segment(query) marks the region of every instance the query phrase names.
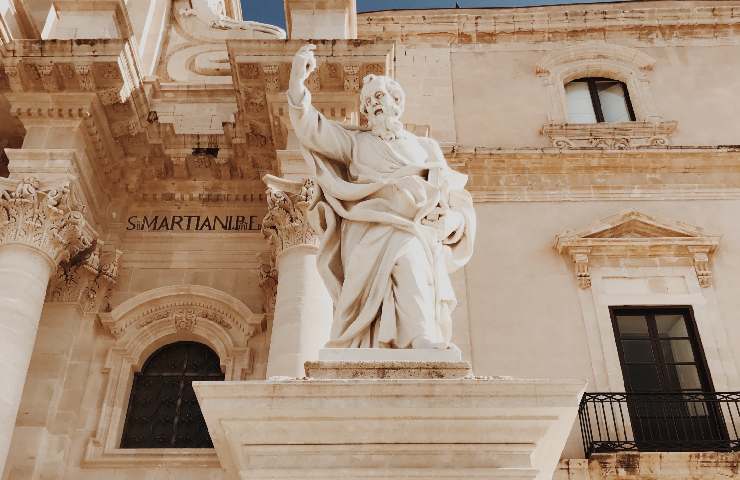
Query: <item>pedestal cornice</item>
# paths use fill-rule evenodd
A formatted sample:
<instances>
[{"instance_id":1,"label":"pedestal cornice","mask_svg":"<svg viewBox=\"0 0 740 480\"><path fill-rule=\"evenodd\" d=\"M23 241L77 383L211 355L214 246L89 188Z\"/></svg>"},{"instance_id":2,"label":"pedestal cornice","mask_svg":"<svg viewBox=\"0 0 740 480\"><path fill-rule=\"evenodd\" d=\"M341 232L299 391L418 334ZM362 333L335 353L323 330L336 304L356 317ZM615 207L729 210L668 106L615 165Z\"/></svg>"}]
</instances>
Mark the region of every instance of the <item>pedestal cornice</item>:
<instances>
[{"instance_id":1,"label":"pedestal cornice","mask_svg":"<svg viewBox=\"0 0 740 480\"><path fill-rule=\"evenodd\" d=\"M0 178L0 247L13 244L26 246L38 251L47 258L54 269L64 258L69 262L83 261L95 245L95 234L87 223L83 215L85 207L76 198L69 183L54 185L42 185L40 181L33 177L27 177L20 181Z\"/></svg>"}]
</instances>

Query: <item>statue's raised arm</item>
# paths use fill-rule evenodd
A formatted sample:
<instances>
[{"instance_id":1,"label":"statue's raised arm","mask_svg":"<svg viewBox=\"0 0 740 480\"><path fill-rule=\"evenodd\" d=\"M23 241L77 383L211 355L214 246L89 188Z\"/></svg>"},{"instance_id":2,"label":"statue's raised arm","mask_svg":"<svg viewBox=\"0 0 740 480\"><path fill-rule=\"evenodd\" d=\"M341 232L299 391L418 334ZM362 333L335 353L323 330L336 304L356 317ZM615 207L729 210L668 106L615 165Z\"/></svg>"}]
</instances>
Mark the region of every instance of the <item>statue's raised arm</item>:
<instances>
[{"instance_id":1,"label":"statue's raised arm","mask_svg":"<svg viewBox=\"0 0 740 480\"><path fill-rule=\"evenodd\" d=\"M311 103L311 92L305 87L305 81L317 67L317 63L314 53L316 45L308 44L300 48L293 58L290 80L287 94L290 107L289 112L291 123L300 142L306 148L318 152L333 160L346 163L351 157L353 135L338 123L328 119L315 109Z\"/></svg>"}]
</instances>

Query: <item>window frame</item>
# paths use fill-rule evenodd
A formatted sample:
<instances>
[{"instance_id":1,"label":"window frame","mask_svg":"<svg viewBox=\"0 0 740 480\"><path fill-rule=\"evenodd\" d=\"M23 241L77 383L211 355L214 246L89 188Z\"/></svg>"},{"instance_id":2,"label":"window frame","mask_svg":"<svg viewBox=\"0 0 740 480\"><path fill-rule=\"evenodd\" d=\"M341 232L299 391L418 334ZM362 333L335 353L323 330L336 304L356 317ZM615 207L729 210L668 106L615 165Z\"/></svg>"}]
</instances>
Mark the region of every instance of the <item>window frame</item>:
<instances>
[{"instance_id":1,"label":"window frame","mask_svg":"<svg viewBox=\"0 0 740 480\"><path fill-rule=\"evenodd\" d=\"M648 320L648 327L650 331L649 339L652 345L655 341L660 341L659 335L654 335L655 315L682 315L684 319L688 336L694 356L694 361L701 384L701 391L710 393L715 392L711 374L694 315L692 305L664 306L642 306L626 305L624 306L609 306L609 312L625 388L625 392L629 390L628 386L629 376L623 350L622 341L617 320L617 315L627 313L645 316ZM665 382L664 376L666 365L676 363L664 361L662 348L653 348L653 353L661 382ZM691 391L697 391L694 389L685 389L676 392ZM669 390L662 390L661 393L670 392Z\"/></svg>"},{"instance_id":2,"label":"window frame","mask_svg":"<svg viewBox=\"0 0 740 480\"><path fill-rule=\"evenodd\" d=\"M156 449L175 448L180 449L185 448L212 449L213 445L202 447L186 446L188 447L163 446L130 446L129 432L131 415L133 415L136 406L134 400L137 392L137 383L144 378L161 377L176 377L185 382L190 377L190 382L207 380L212 381L225 381L225 374L219 365L219 373L197 374L184 372L180 373L173 373L147 374L146 370L151 361L158 355L162 355L165 350L179 344L185 344L187 343L196 344L203 348L208 350L218 358L218 354L210 347L206 344L202 342L191 340L178 340L161 346L147 357L144 361L141 368L133 376L126 412L123 419L123 426L120 443L120 449ZM178 398L178 403L181 403L184 391L180 391ZM176 419L182 417L182 411L179 409ZM203 421L203 427L207 429L204 419ZM173 441L177 435L173 434ZM203 414L198 406L198 411ZM141 388L140 383L138 387Z\"/></svg>"},{"instance_id":3,"label":"window frame","mask_svg":"<svg viewBox=\"0 0 740 480\"><path fill-rule=\"evenodd\" d=\"M95 430L89 438L81 464L82 468L103 468L160 467L164 465L173 468L221 468L214 448L121 448L121 439L135 372L140 371L146 360L160 347L179 341L194 341L206 345L218 355L226 381L264 378L264 372L254 372L254 354L249 345L252 338L265 332L265 315L253 313L242 301L220 290L198 285L175 285L149 290L123 302L110 312L97 314L100 322L114 338L102 365L104 398L99 413Z\"/></svg>"},{"instance_id":4,"label":"window frame","mask_svg":"<svg viewBox=\"0 0 740 480\"><path fill-rule=\"evenodd\" d=\"M604 117L603 110L597 87L597 82L613 82L621 86L630 119L629 122L636 122L636 117L630 96L628 87L626 83L616 79L605 77L592 77L582 77L569 81L564 84L567 98L567 85L577 82L586 83L588 87L594 113L596 119L596 123L602 123L606 124L613 123L625 123L623 122L606 122ZM571 112L565 111L569 121Z\"/></svg>"}]
</instances>

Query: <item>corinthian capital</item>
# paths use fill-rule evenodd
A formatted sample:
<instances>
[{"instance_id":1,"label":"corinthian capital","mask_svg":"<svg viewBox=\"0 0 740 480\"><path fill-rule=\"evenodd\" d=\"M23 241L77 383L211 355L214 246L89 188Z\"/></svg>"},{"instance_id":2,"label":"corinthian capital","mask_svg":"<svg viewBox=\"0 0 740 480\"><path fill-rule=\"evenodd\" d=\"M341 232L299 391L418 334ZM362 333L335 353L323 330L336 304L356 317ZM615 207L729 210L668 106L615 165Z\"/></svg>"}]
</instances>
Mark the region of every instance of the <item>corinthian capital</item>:
<instances>
[{"instance_id":1,"label":"corinthian capital","mask_svg":"<svg viewBox=\"0 0 740 480\"><path fill-rule=\"evenodd\" d=\"M42 185L38 179L31 177L20 180L0 179L0 247L11 244L21 244L36 249L46 256L55 265L89 249L93 244L93 233L83 217L84 206L77 201L68 182L61 185Z\"/></svg>"},{"instance_id":2,"label":"corinthian capital","mask_svg":"<svg viewBox=\"0 0 740 480\"><path fill-rule=\"evenodd\" d=\"M309 224L306 218L306 212L315 191L315 187L313 181L309 179L301 183L280 179L268 175L266 181L268 185L266 192L268 207L268 212L263 221L262 232L272 243L276 256L289 249L298 246L310 246L319 247L319 238Z\"/></svg>"}]
</instances>

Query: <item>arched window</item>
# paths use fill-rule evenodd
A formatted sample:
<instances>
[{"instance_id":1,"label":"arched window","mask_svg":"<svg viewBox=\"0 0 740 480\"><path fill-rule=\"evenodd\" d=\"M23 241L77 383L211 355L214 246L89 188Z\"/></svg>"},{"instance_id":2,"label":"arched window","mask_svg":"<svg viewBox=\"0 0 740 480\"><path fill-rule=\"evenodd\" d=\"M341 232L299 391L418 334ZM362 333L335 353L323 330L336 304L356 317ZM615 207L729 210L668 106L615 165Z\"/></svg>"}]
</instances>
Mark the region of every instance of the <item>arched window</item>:
<instances>
[{"instance_id":1,"label":"arched window","mask_svg":"<svg viewBox=\"0 0 740 480\"><path fill-rule=\"evenodd\" d=\"M218 355L205 345L195 342L183 341L167 345L154 352L147 360L139 373L135 373L120 448L212 448L212 443L203 417L190 382L205 380L213 381L224 380Z\"/></svg>"},{"instance_id":2,"label":"arched window","mask_svg":"<svg viewBox=\"0 0 740 480\"><path fill-rule=\"evenodd\" d=\"M568 122L579 124L611 122L626 122L635 121L635 114L632 107L627 86L622 82L608 78L592 77L575 79L565 85L568 114Z\"/></svg>"}]
</instances>

